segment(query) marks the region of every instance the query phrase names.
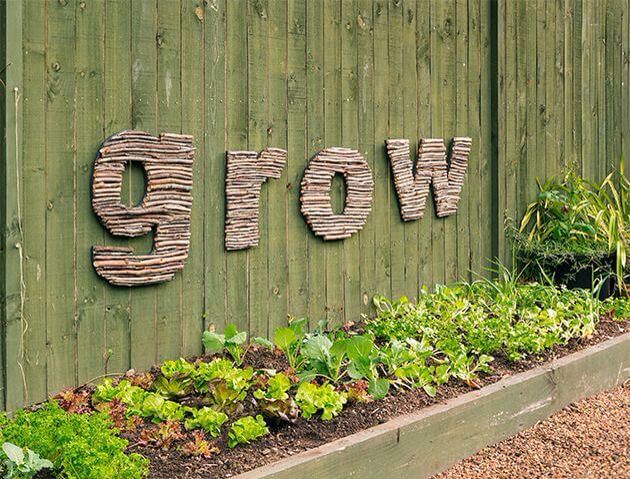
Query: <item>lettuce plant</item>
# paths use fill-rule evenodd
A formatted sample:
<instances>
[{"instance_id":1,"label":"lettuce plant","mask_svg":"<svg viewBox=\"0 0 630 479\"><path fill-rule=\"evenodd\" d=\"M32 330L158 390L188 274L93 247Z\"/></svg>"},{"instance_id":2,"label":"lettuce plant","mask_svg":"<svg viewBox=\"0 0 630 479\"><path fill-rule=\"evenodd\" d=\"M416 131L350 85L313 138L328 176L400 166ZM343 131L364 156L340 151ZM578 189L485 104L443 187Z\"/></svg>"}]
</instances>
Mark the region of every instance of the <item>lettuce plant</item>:
<instances>
[{"instance_id":1,"label":"lettuce plant","mask_svg":"<svg viewBox=\"0 0 630 479\"><path fill-rule=\"evenodd\" d=\"M193 416L185 420L185 427L187 430L198 429L202 429L207 433L214 437L218 437L221 432L221 426L226 422L228 418L226 414L208 407L204 407L197 409L187 408L187 412Z\"/></svg>"},{"instance_id":2,"label":"lettuce plant","mask_svg":"<svg viewBox=\"0 0 630 479\"><path fill-rule=\"evenodd\" d=\"M263 415L269 418L278 418L285 421L292 422L296 422L299 412L297 406L294 400L289 396L288 392L291 387L291 382L287 376L283 373L279 373L269 378L266 389L257 389L253 394Z\"/></svg>"},{"instance_id":3,"label":"lettuce plant","mask_svg":"<svg viewBox=\"0 0 630 479\"><path fill-rule=\"evenodd\" d=\"M301 410L302 415L306 420L321 411L321 419L325 420L329 420L340 413L343 409L343 405L347 402L347 398L346 394L335 391L331 384L325 384L321 386L307 382L302 382L298 388L296 396L296 401Z\"/></svg>"},{"instance_id":4,"label":"lettuce plant","mask_svg":"<svg viewBox=\"0 0 630 479\"><path fill-rule=\"evenodd\" d=\"M244 348L243 345L247 340L247 333L238 331L235 325L230 324L225 327L224 334L219 334L212 331L204 331L202 338L203 345L210 354L223 352L224 350L228 352L237 366L241 366L245 355L250 347Z\"/></svg>"},{"instance_id":5,"label":"lettuce plant","mask_svg":"<svg viewBox=\"0 0 630 479\"><path fill-rule=\"evenodd\" d=\"M35 451L43 458L54 463L54 476L66 479L140 479L148 475L148 460L137 454L125 454L128 442L119 436L119 432L112 427L112 423L105 414L95 413L90 415L67 413L55 401L50 401L41 408L33 412L22 410L16 412L14 418L0 426L0 442L10 442Z\"/></svg>"},{"instance_id":6,"label":"lettuce plant","mask_svg":"<svg viewBox=\"0 0 630 479\"><path fill-rule=\"evenodd\" d=\"M263 418L260 414L255 417L250 416L246 416L234 422L228 434L228 447L233 448L240 444L246 444L260 437L269 433L269 431Z\"/></svg>"},{"instance_id":7,"label":"lettuce plant","mask_svg":"<svg viewBox=\"0 0 630 479\"><path fill-rule=\"evenodd\" d=\"M300 369L305 359L301 354L301 346L305 337L306 318L290 319L289 326L276 329L274 332L273 341L274 346L284 353L290 367L294 370Z\"/></svg>"},{"instance_id":8,"label":"lettuce plant","mask_svg":"<svg viewBox=\"0 0 630 479\"><path fill-rule=\"evenodd\" d=\"M235 408L238 403L244 399L251 385L251 381L253 376L253 370L251 367L243 368L236 367L228 360L218 358L208 363L201 363L198 365L195 382L195 387L198 392L206 395L208 402L220 410L229 411Z\"/></svg>"},{"instance_id":9,"label":"lettuce plant","mask_svg":"<svg viewBox=\"0 0 630 479\"><path fill-rule=\"evenodd\" d=\"M160 369L162 374L153 382L152 388L157 392L164 396L171 398L179 398L184 397L192 393L194 388L193 382L196 371L195 365L182 358L176 361L167 361L163 363Z\"/></svg>"}]
</instances>

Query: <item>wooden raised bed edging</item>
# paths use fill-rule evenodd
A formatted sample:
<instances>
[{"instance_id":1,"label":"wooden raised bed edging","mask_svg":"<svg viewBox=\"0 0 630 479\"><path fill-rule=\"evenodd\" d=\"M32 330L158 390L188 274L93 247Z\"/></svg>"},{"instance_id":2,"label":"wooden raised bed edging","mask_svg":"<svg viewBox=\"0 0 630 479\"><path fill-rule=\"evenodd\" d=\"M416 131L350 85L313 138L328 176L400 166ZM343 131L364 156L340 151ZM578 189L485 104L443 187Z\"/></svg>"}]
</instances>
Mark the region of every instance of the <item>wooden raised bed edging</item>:
<instances>
[{"instance_id":1,"label":"wooden raised bed edging","mask_svg":"<svg viewBox=\"0 0 630 479\"><path fill-rule=\"evenodd\" d=\"M483 388L409 415L401 416L388 422L240 475L235 479L294 479L300 477L323 479L354 477L364 479L374 478L419 479L443 471L451 465L487 446L515 434L578 399L621 384L630 377L630 332L536 368L507 378Z\"/></svg>"}]
</instances>

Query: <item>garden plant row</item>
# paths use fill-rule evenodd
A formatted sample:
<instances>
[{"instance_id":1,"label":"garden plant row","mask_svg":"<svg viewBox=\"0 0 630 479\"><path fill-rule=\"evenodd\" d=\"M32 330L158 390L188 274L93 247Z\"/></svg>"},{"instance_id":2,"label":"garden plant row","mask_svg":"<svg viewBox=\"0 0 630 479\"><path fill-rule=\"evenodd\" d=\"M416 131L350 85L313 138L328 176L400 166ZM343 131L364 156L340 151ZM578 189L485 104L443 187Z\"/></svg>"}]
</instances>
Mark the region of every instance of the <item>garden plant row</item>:
<instances>
[{"instance_id":1,"label":"garden plant row","mask_svg":"<svg viewBox=\"0 0 630 479\"><path fill-rule=\"evenodd\" d=\"M403 297L396 301L374 297L375 316L330 329L323 323L309 331L307 319L291 319L287 326L274 331L270 340L258 337L247 342L247 334L229 325L222 334L206 331L202 339L208 354L199 358L168 361L148 373L129 371L125 376L104 379L97 385L65 390L46 403L0 419L0 439L4 478L58 477L72 479L139 479L149 474L149 460L133 450L156 450L173 452L197 461L221 461L221 454L297 423L331 421L350 405L377 401L405 390L418 390L432 398L443 386L459 382L476 389L484 375L491 374L495 358L516 362L594 333L602 316L625 322L630 315L630 303L625 297L600 301L590 290L568 289L536 283L525 284L504 269L499 279L437 287L435 292L424 291L415 302ZM262 354L271 359L261 362L253 359Z\"/></svg>"}]
</instances>

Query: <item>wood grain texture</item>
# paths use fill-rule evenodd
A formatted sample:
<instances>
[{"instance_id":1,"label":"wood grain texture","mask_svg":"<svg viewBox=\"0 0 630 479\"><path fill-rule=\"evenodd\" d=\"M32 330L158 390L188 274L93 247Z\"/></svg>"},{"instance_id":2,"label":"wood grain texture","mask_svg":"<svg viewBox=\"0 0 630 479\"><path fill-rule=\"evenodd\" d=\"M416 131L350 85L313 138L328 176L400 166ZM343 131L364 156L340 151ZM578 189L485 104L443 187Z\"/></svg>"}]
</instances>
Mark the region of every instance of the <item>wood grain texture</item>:
<instances>
[{"instance_id":1,"label":"wood grain texture","mask_svg":"<svg viewBox=\"0 0 630 479\"><path fill-rule=\"evenodd\" d=\"M630 168L630 69L629 0L586 1L396 0L158 0L38 0L20 2L2 1L6 41L1 50L8 67L1 76L19 87L18 141L3 144L3 244L2 255L4 306L2 379L8 381L0 402L12 409L93 375L151 366L156 360L201 352L200 330L236 322L239 328L261 335L286 322L286 314L308 317L311 327L324 318L339 323L370 312L373 294L417 296L422 286L486 273L494 257L510 260L503 233L503 218L517 216L536 193L536 180L573 164L589 179L598 179L624 156L627 172ZM196 154L189 262L173 281L159 287L113 288L97 278L91 264L90 247L101 244L132 248L137 255L150 252L153 236L129 239L113 237L103 229L90 209L89 177L100 143L116 132L130 129L193 135ZM300 211L300 186L306 166L320 150L343 146L360 152L374 174L373 208L362 230L345 241L326 242L312 233ZM428 201L423 219L403 223L384 140L405 137L415 152L420 138L443 138L446 145L460 135L473 139L457 214L438 219L433 201ZM261 189L259 246L248 251L225 251L225 202L226 150L260 151L270 146L288 150L281 176ZM123 171L122 202L129 205L143 196L146 180L141 169ZM15 133L16 117L12 86L2 98L5 131ZM23 318L28 322L23 359L25 381L17 364ZM22 248L25 291L21 313L19 243ZM342 204L341 182L333 182L332 204ZM17 226L17 191L20 187L23 239Z\"/></svg>"}]
</instances>

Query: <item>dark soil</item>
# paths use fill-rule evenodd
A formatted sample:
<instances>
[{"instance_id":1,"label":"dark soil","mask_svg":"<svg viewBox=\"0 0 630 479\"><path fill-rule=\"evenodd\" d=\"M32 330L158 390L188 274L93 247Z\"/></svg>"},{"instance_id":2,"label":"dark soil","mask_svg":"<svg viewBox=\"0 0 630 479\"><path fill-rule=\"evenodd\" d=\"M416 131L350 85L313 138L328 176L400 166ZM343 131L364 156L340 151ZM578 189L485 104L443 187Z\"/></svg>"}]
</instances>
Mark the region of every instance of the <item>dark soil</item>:
<instances>
[{"instance_id":1,"label":"dark soil","mask_svg":"<svg viewBox=\"0 0 630 479\"><path fill-rule=\"evenodd\" d=\"M176 446L166 450L137 446L136 438L130 437L131 450L142 454L150 459L150 479L199 479L231 477L255 468L324 444L385 422L395 417L417 411L423 408L474 390L469 386L462 383L451 382L438 388L438 396L432 399L421 390L393 391L383 400L367 403L348 404L341 415L330 421L300 419L294 424L283 424L270 427L272 433L248 445L229 450L223 437L213 441L221 452L208 459L186 457L179 452ZM482 377L479 382L483 387L506 377L535 367L555 359L622 334L630 328L630 320L616 322L604 317L590 338L570 341L567 345L556 347L539 356L526 358L516 364L498 356L492 364L493 373ZM274 368L282 371L287 366L281 358L266 350L251 348L246 363L257 368Z\"/></svg>"},{"instance_id":2,"label":"dark soil","mask_svg":"<svg viewBox=\"0 0 630 479\"><path fill-rule=\"evenodd\" d=\"M592 478L630 478L630 455L628 449L630 442L630 384L622 386L574 403L543 421L511 438L484 449L457 464L444 473L437 475L433 479L511 479L515 478L530 479L542 478L557 479Z\"/></svg>"}]
</instances>

